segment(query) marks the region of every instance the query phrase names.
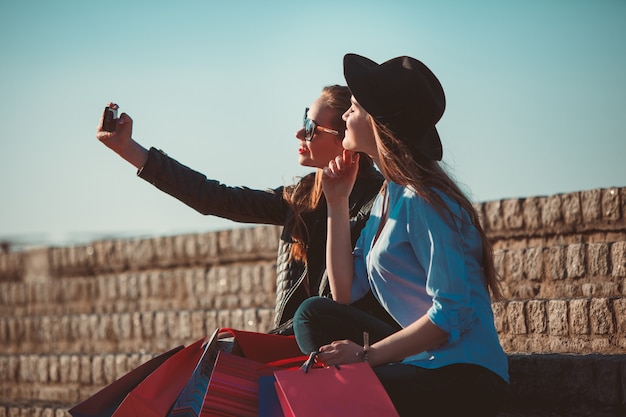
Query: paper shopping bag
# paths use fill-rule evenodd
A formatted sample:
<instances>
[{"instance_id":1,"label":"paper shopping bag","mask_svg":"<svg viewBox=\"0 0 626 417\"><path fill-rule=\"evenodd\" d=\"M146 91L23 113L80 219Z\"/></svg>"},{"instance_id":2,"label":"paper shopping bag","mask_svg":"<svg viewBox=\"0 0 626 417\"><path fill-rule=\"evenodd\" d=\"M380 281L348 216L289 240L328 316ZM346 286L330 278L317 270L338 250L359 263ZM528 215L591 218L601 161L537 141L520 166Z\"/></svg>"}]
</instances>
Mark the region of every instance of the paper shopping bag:
<instances>
[{"instance_id":1,"label":"paper shopping bag","mask_svg":"<svg viewBox=\"0 0 626 417\"><path fill-rule=\"evenodd\" d=\"M111 417L117 408L129 392L174 354L183 349L182 345L157 356L139 366L105 387L87 399L68 410L69 414L74 417Z\"/></svg>"},{"instance_id":2,"label":"paper shopping bag","mask_svg":"<svg viewBox=\"0 0 626 417\"><path fill-rule=\"evenodd\" d=\"M218 340L219 328L213 334L205 345L203 354L187 383L180 394L169 413L167 417L198 417L201 412L209 382L212 375L217 356L219 351L230 350L231 344L225 344Z\"/></svg>"},{"instance_id":3,"label":"paper shopping bag","mask_svg":"<svg viewBox=\"0 0 626 417\"><path fill-rule=\"evenodd\" d=\"M219 352L213 370L204 399L201 416L206 417L228 416L247 417L258 417L259 377L266 375L272 375L276 368L263 363L226 352Z\"/></svg>"},{"instance_id":4,"label":"paper shopping bag","mask_svg":"<svg viewBox=\"0 0 626 417\"><path fill-rule=\"evenodd\" d=\"M274 373L276 380L276 391L283 411L286 417L343 417L348 416L371 417L397 417L398 415L387 393L370 366L365 362L341 365L339 369L332 367L310 368L307 373L300 370L279 370Z\"/></svg>"},{"instance_id":5,"label":"paper shopping bag","mask_svg":"<svg viewBox=\"0 0 626 417\"><path fill-rule=\"evenodd\" d=\"M291 367L294 363L301 364L308 356L304 356L298 346L294 336L284 336L272 334L245 331L228 328L222 328L220 331L220 338L228 337L230 336L234 338L233 353L265 364L276 362L278 367ZM293 358L293 363L288 360Z\"/></svg>"},{"instance_id":6,"label":"paper shopping bag","mask_svg":"<svg viewBox=\"0 0 626 417\"><path fill-rule=\"evenodd\" d=\"M186 347L173 355L132 390L128 394L111 417L165 417L169 411L192 374L204 350L203 346L205 339L203 338Z\"/></svg>"}]
</instances>

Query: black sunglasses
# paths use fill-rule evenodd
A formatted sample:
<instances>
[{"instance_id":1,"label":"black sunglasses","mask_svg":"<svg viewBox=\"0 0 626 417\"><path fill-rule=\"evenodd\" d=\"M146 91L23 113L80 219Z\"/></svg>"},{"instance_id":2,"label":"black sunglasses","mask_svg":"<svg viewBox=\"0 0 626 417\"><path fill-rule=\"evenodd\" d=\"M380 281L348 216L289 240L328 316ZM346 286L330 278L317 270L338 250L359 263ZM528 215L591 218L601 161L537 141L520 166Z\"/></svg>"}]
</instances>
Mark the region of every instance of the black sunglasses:
<instances>
[{"instance_id":1,"label":"black sunglasses","mask_svg":"<svg viewBox=\"0 0 626 417\"><path fill-rule=\"evenodd\" d=\"M307 117L308 112L310 108L306 108L303 119L304 136L306 141L311 141L316 130L320 130L324 132L332 134L336 136L339 135L339 131L318 125L315 121Z\"/></svg>"}]
</instances>

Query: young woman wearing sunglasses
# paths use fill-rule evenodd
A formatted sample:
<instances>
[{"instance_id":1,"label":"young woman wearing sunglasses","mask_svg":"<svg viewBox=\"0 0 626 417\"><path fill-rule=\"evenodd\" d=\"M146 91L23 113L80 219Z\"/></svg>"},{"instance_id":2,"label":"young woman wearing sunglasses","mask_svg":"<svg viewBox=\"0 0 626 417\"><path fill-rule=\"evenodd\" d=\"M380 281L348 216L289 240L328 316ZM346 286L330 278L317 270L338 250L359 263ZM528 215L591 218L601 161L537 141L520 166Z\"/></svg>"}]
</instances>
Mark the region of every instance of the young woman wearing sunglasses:
<instances>
[{"instance_id":1,"label":"young woman wearing sunglasses","mask_svg":"<svg viewBox=\"0 0 626 417\"><path fill-rule=\"evenodd\" d=\"M321 187L321 169L343 152L342 141L346 125L341 116L350 107L350 93L347 87L334 85L323 88L321 95L306 110L302 128L295 133L299 143L299 164L317 169L312 173L301 178L296 185L265 190L227 186L185 166L155 148L147 149L131 138L133 121L127 114L121 114L114 132L103 131L101 122L96 136L99 140L137 168L140 177L203 214L217 216L244 223L283 225L277 260L277 283L276 306L273 333L292 334L292 316L301 302L313 295L328 295L329 289L325 273L326 205ZM357 179L350 197L350 216L353 221L352 235L355 241L369 214L370 204L380 188L382 177L374 167L370 158L365 155L359 164ZM357 303L360 307L388 320L386 313L369 294ZM118 105L110 102L109 107L117 109Z\"/></svg>"},{"instance_id":2,"label":"young woman wearing sunglasses","mask_svg":"<svg viewBox=\"0 0 626 417\"><path fill-rule=\"evenodd\" d=\"M442 156L442 147L435 125L442 116L445 106L444 92L435 75L421 62L409 57L398 57L380 65L364 57L349 53L344 59L344 74L353 95L351 108L343 115L348 127L343 142L345 153L328 164L323 177L323 187L328 207L327 267L333 299L313 298L305 301L295 314L294 326L297 342L303 352L318 352L317 358L328 365L367 361L374 369L401 416L496 416L501 406L508 377L508 360L497 338L489 292L497 299L499 294L491 248L472 204L438 163ZM353 251L349 233L348 196L356 178L358 162L363 156L352 152L362 152L370 155L385 176L385 183L372 208L371 215ZM398 330L346 304L370 290L402 328Z\"/></svg>"}]
</instances>

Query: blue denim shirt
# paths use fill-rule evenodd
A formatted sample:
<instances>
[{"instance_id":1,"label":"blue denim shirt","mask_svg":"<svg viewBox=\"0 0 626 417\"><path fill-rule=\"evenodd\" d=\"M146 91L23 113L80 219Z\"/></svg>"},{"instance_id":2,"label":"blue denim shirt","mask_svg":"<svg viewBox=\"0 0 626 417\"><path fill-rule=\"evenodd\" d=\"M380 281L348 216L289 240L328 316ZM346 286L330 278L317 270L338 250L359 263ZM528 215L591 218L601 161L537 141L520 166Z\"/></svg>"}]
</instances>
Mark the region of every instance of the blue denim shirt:
<instances>
[{"instance_id":1,"label":"blue denim shirt","mask_svg":"<svg viewBox=\"0 0 626 417\"><path fill-rule=\"evenodd\" d=\"M352 300L357 300L371 288L377 299L402 327L407 327L425 314L436 325L448 334L448 341L435 349L406 358L403 362L426 368L435 368L458 363L478 364L499 375L508 382L508 360L498 340L490 299L481 265L482 245L479 233L465 210L444 194L439 193L455 216L440 211L409 189L389 181L387 191L389 216L377 240L372 244L380 223L384 197L380 194L375 202L369 219L355 246L355 275L352 286Z\"/></svg>"}]
</instances>

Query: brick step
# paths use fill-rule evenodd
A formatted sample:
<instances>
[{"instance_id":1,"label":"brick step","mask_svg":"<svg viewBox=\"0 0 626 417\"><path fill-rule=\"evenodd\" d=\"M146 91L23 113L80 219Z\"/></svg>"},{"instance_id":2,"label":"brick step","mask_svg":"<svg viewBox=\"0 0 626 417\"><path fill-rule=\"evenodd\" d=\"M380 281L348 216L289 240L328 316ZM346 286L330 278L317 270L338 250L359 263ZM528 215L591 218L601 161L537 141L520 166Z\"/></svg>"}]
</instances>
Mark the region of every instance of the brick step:
<instances>
[{"instance_id":1,"label":"brick step","mask_svg":"<svg viewBox=\"0 0 626 417\"><path fill-rule=\"evenodd\" d=\"M494 257L496 268L501 276L501 283L504 297L508 299L565 298L588 297L614 297L626 294L626 288L624 282L626 278L626 241L610 243L606 242L583 244L560 245L547 247L534 247L515 249L495 250Z\"/></svg>"},{"instance_id":2,"label":"brick step","mask_svg":"<svg viewBox=\"0 0 626 417\"><path fill-rule=\"evenodd\" d=\"M253 331L265 332L272 328L274 310L269 308L251 308L247 309L202 310L176 310L149 312L96 314L85 315L44 316L22 317L0 317L0 345L4 354L51 354L62 352L69 354L88 354L145 351L164 351L170 346L189 343L212 333L217 327L227 327Z\"/></svg>"},{"instance_id":3,"label":"brick step","mask_svg":"<svg viewBox=\"0 0 626 417\"><path fill-rule=\"evenodd\" d=\"M626 354L626 297L609 298L589 297L573 299L542 299L492 303L496 328L503 348L509 353L567 353L586 354L590 353L613 354Z\"/></svg>"},{"instance_id":4,"label":"brick step","mask_svg":"<svg viewBox=\"0 0 626 417\"><path fill-rule=\"evenodd\" d=\"M274 261L209 267L193 267L165 270L152 270L133 273L101 274L95 277L79 277L51 279L44 282L25 283L21 282L0 283L0 316L22 316L112 313L170 310L245 308L271 306L275 304L275 286L276 266Z\"/></svg>"},{"instance_id":5,"label":"brick step","mask_svg":"<svg viewBox=\"0 0 626 417\"><path fill-rule=\"evenodd\" d=\"M522 246L547 246L557 244L564 244L607 241L605 242L623 241L626 234L626 187L605 188L546 196L540 196L489 201L474 204L481 216L484 229L496 248L510 248Z\"/></svg>"},{"instance_id":6,"label":"brick step","mask_svg":"<svg viewBox=\"0 0 626 417\"><path fill-rule=\"evenodd\" d=\"M499 417L559 417L563 416L596 417L623 416L626 411L626 355L509 355L511 383L507 392L505 409ZM37 363L37 358L30 356L14 359L17 364L12 371L13 379L0 384L3 398L10 392L11 404L0 399L0 416L65 417L67 409L88 397L152 356L145 354L90 355L60 356L57 364L54 356L43 356L38 359L46 364Z\"/></svg>"},{"instance_id":7,"label":"brick step","mask_svg":"<svg viewBox=\"0 0 626 417\"><path fill-rule=\"evenodd\" d=\"M0 317L0 343L6 353L52 353L56 352L83 353L130 351L145 349L158 351L173 343L191 340L211 332L217 327L231 327L265 332L272 328L273 308L261 308L206 310L165 310L150 312L89 314L52 316L10 317ZM507 352L577 353L626 353L626 298L587 297L574 299L545 299L497 302L493 304L495 322L502 344Z\"/></svg>"},{"instance_id":8,"label":"brick step","mask_svg":"<svg viewBox=\"0 0 626 417\"><path fill-rule=\"evenodd\" d=\"M113 274L100 274L94 277L55 278L42 282L0 282L0 316L17 315L21 316L112 313L177 309L211 309L265 307L275 304L275 259L266 261L207 267L199 266L165 270L149 270L137 272ZM496 266L502 277L501 283L505 299L516 299L596 297L614 297L626 294L626 242L561 245L546 247L499 250L495 252Z\"/></svg>"},{"instance_id":9,"label":"brick step","mask_svg":"<svg viewBox=\"0 0 626 417\"><path fill-rule=\"evenodd\" d=\"M36 355L32 354L0 355L0 398L11 398L13 402L33 404L31 402L47 403L56 403L57 407L65 407L78 403L155 356L155 354L143 353L134 353L128 354L113 353L109 354L70 354Z\"/></svg>"},{"instance_id":10,"label":"brick step","mask_svg":"<svg viewBox=\"0 0 626 417\"><path fill-rule=\"evenodd\" d=\"M7 282L39 280L49 278L84 276L94 276L100 274L161 269L184 268L190 266L209 266L266 259L275 259L281 229L277 226L256 226L199 234L168 236L149 238L125 239L94 241L89 244L63 247L47 247L12 253L0 253L0 281Z\"/></svg>"}]
</instances>

